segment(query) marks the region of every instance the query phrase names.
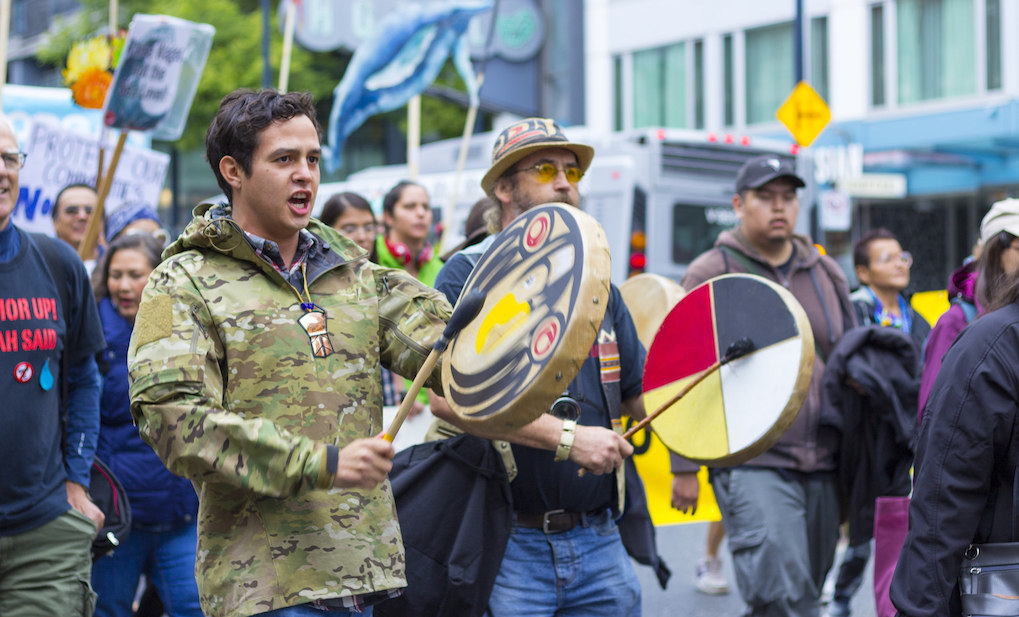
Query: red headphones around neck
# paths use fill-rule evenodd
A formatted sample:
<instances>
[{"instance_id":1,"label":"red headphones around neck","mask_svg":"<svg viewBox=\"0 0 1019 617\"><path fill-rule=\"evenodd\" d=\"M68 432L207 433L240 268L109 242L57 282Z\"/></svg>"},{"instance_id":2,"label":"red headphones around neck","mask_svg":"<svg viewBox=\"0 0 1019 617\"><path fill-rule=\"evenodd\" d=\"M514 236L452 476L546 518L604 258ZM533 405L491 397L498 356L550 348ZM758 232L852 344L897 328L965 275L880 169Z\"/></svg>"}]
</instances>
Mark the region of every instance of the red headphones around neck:
<instances>
[{"instance_id":1,"label":"red headphones around neck","mask_svg":"<svg viewBox=\"0 0 1019 617\"><path fill-rule=\"evenodd\" d=\"M384 239L387 248L393 257L402 265L406 267L413 262L418 269L424 264L431 260L433 255L433 249L431 245L426 243L420 252L415 256L412 255L408 246L404 243L392 240L386 235Z\"/></svg>"}]
</instances>

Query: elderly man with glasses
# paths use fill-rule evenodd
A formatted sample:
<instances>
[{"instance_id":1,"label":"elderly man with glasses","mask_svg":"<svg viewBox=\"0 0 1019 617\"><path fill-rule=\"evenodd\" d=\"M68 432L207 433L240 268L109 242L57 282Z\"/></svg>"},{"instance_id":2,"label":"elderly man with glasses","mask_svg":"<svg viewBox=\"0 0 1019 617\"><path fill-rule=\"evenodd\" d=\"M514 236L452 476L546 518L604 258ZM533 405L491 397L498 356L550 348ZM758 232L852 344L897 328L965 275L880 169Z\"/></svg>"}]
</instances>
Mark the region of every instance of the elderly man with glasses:
<instances>
[{"instance_id":1,"label":"elderly man with glasses","mask_svg":"<svg viewBox=\"0 0 1019 617\"><path fill-rule=\"evenodd\" d=\"M0 173L0 387L5 403L0 410L0 450L9 462L0 476L0 616L21 617L40 615L91 615L95 596L90 586L92 540L105 521L102 511L91 502L88 493L91 466L99 432L100 375L94 355L106 345L85 267L71 248L53 238L20 230L11 219L18 200L21 168L25 160L9 122L0 115L0 156L5 164Z\"/></svg>"}]
</instances>

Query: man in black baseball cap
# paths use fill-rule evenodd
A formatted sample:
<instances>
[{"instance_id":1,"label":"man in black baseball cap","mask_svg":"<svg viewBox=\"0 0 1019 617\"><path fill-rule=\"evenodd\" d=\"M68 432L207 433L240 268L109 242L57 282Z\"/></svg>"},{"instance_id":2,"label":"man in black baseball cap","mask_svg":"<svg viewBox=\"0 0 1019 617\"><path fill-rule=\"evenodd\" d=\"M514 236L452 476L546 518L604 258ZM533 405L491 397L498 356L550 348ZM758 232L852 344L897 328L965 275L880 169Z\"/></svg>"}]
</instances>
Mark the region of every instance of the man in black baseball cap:
<instances>
[{"instance_id":1,"label":"man in black baseball cap","mask_svg":"<svg viewBox=\"0 0 1019 617\"><path fill-rule=\"evenodd\" d=\"M736 193L743 194L749 189L757 189L777 178L789 178L797 188L804 188L805 182L797 174L791 162L775 155L762 155L748 160L739 170L736 181Z\"/></svg>"},{"instance_id":2,"label":"man in black baseball cap","mask_svg":"<svg viewBox=\"0 0 1019 617\"><path fill-rule=\"evenodd\" d=\"M784 615L803 617L819 617L820 597L826 574L832 565L838 537L838 504L835 475L838 442L820 422L824 404L820 396L825 361L844 332L855 326L845 275L833 259L820 253L809 237L794 233L799 205L797 190L806 184L789 161L772 154L749 159L737 174L732 206L741 223L736 228L720 233L713 248L698 256L688 267L680 285L688 291L713 277L729 273L745 273L761 276L787 288L799 302L808 318L816 346L810 387L794 423L771 448L745 464L712 471L711 482L729 540L736 582L747 607L746 615L757 617ZM696 506L699 495L697 464L673 454L672 506L680 510ZM718 571L717 542L707 545L704 573L712 566ZM725 585L725 579L701 586L702 568L697 568L698 589L715 594Z\"/></svg>"}]
</instances>

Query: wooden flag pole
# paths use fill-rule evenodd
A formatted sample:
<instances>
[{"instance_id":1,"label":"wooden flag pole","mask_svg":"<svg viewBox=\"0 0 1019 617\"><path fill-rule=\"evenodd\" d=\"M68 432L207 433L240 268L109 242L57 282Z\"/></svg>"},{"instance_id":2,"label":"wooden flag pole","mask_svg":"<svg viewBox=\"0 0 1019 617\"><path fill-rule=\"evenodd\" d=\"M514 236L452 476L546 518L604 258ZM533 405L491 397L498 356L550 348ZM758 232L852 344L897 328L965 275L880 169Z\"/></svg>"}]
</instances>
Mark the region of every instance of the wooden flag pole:
<instances>
[{"instance_id":1,"label":"wooden flag pole","mask_svg":"<svg viewBox=\"0 0 1019 617\"><path fill-rule=\"evenodd\" d=\"M11 8L11 0L0 0L0 102L2 102L2 91L3 87L6 83L7 67L7 57Z\"/></svg>"},{"instance_id":2,"label":"wooden flag pole","mask_svg":"<svg viewBox=\"0 0 1019 617\"><path fill-rule=\"evenodd\" d=\"M443 213L443 233L438 246L446 246L446 239L452 228L452 223L458 197L458 191L475 123L479 105L470 105L468 110L454 177L450 198ZM484 72L479 72L477 80L477 89L479 93L484 82Z\"/></svg>"},{"instance_id":3,"label":"wooden flag pole","mask_svg":"<svg viewBox=\"0 0 1019 617\"><path fill-rule=\"evenodd\" d=\"M118 0L110 0L109 19L109 37L115 37L118 30L117 26L118 22Z\"/></svg>"},{"instance_id":4,"label":"wooden flag pole","mask_svg":"<svg viewBox=\"0 0 1019 617\"><path fill-rule=\"evenodd\" d=\"M292 47L296 22L296 7L295 0L290 0L287 6L285 15L284 38L280 69L279 87L278 90L281 94L287 92L289 77Z\"/></svg>"},{"instance_id":5,"label":"wooden flag pole","mask_svg":"<svg viewBox=\"0 0 1019 617\"><path fill-rule=\"evenodd\" d=\"M408 105L407 158L408 172L408 179L411 181L417 181L419 173L420 132L421 124L421 99L420 95L415 95L409 100Z\"/></svg>"},{"instance_id":6,"label":"wooden flag pole","mask_svg":"<svg viewBox=\"0 0 1019 617\"><path fill-rule=\"evenodd\" d=\"M99 232L104 218L104 205L110 191L117 166L129 132L125 130L120 133L114 152L110 161L110 165L103 177L102 183L97 187L98 197L96 206L90 218L86 233L79 248L79 256L84 260L90 259L97 245Z\"/></svg>"},{"instance_id":7,"label":"wooden flag pole","mask_svg":"<svg viewBox=\"0 0 1019 617\"><path fill-rule=\"evenodd\" d=\"M102 183L105 164L105 150L106 132L107 128L105 124L101 127L98 144L99 148L98 157L98 162L95 182L94 186L97 192Z\"/></svg>"}]
</instances>

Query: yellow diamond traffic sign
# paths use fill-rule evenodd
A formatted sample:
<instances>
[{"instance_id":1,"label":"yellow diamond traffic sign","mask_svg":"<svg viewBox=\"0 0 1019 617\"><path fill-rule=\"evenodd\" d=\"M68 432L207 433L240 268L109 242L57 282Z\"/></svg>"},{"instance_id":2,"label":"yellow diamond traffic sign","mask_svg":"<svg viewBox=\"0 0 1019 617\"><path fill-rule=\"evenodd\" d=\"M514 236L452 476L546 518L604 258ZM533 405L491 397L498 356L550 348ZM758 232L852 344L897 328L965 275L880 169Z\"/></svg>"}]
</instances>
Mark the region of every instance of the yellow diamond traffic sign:
<instances>
[{"instance_id":1,"label":"yellow diamond traffic sign","mask_svg":"<svg viewBox=\"0 0 1019 617\"><path fill-rule=\"evenodd\" d=\"M777 111L776 116L787 128L800 146L805 147L810 145L830 121L831 113L826 103L808 83L801 81L794 89L790 96Z\"/></svg>"}]
</instances>

